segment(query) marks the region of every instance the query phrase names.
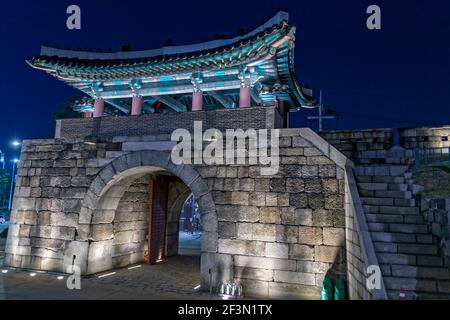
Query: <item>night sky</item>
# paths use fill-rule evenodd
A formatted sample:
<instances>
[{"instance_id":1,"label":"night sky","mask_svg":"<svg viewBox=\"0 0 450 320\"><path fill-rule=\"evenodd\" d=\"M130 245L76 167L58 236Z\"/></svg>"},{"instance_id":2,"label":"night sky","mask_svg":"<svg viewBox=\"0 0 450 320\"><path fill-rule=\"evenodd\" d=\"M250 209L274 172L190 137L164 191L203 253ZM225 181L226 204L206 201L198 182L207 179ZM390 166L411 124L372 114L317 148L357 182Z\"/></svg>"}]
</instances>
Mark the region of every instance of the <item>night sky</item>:
<instances>
[{"instance_id":1,"label":"night sky","mask_svg":"<svg viewBox=\"0 0 450 320\"><path fill-rule=\"evenodd\" d=\"M59 104L80 93L45 73L32 69L25 63L25 59L38 54L41 45L47 43L72 48L116 50L123 44L130 44L134 50L158 48L165 39L172 39L175 45L181 45L212 40L215 33L234 37L238 27L253 29L275 13L277 6L290 13L290 22L298 27L295 56L298 80L314 89L316 96L322 88L325 107L338 115L335 121L327 121L325 129L339 129L389 127L402 127L450 124L450 2L446 0L414 1L299 0L287 1L257 0L199 1L146 1L80 0L62 1L46 0L32 1L0 0L0 36L1 40L0 79L1 112L0 121L0 149L6 152L8 160L15 156L9 142L13 139L46 138L52 135L54 128L53 112L57 110ZM380 5L382 12L382 30L371 31L366 28L366 8L372 4ZM82 30L69 31L66 27L66 8L72 4L80 5L82 13ZM306 121L308 114L305 110L296 117L295 125L317 128L317 121Z\"/></svg>"}]
</instances>

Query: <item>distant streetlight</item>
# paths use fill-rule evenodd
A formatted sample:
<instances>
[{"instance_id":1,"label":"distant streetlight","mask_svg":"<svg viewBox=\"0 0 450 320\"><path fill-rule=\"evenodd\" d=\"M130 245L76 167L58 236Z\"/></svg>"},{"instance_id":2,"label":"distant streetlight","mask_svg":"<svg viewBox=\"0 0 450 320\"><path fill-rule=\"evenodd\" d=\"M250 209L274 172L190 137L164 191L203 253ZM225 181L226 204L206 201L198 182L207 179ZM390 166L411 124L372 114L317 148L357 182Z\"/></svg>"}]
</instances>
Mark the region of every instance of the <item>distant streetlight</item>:
<instances>
[{"instance_id":1,"label":"distant streetlight","mask_svg":"<svg viewBox=\"0 0 450 320\"><path fill-rule=\"evenodd\" d=\"M15 147L17 147L21 145L21 142L20 142L16 140L14 140L14 142L13 140L11 144Z\"/></svg>"},{"instance_id":2,"label":"distant streetlight","mask_svg":"<svg viewBox=\"0 0 450 320\"><path fill-rule=\"evenodd\" d=\"M5 169L5 157L4 153L0 150L0 161L2 165L2 169Z\"/></svg>"},{"instance_id":3,"label":"distant streetlight","mask_svg":"<svg viewBox=\"0 0 450 320\"><path fill-rule=\"evenodd\" d=\"M15 170L16 166L20 161L20 160L16 158L16 159L11 160L13 164L12 165L11 185L10 188L10 194L8 207L8 211L10 211L12 206L12 201L14 186Z\"/></svg>"}]
</instances>

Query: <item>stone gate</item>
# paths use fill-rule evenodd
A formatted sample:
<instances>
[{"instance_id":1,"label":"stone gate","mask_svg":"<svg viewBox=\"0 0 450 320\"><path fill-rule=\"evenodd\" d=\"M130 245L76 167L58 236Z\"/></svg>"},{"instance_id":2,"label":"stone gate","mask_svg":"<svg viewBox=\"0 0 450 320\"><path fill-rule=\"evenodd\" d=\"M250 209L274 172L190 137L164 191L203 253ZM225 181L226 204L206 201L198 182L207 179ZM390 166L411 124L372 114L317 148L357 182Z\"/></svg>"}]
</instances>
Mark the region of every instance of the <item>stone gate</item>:
<instances>
[{"instance_id":1,"label":"stone gate","mask_svg":"<svg viewBox=\"0 0 450 320\"><path fill-rule=\"evenodd\" d=\"M280 129L280 170L276 176L262 176L258 165L174 165L169 154L175 143L169 138L172 128L163 126L168 114L128 117L125 127L113 125L121 118L81 119L59 120L55 139L24 141L12 213L12 221L7 241L5 262L10 267L66 273L68 267L74 264L80 267L83 275L90 275L144 261L149 250L145 236L149 227L147 213L149 183L164 176L168 184L163 247L158 253L161 258L176 254L179 210L190 193L198 199L204 230L201 252L201 266L202 288L209 288L211 271L213 284L234 279L242 284L246 295L277 298L319 298L320 289L324 275L329 272L335 276L346 276L346 223L345 206L346 176L351 164L344 156L309 129ZM218 116L224 111L206 111L194 113L203 121L204 128L218 127L223 130L246 113L253 128L277 128L277 111L273 108L249 108L235 113L229 110L226 118ZM192 113L177 114L179 124L191 130Z\"/></svg>"}]
</instances>

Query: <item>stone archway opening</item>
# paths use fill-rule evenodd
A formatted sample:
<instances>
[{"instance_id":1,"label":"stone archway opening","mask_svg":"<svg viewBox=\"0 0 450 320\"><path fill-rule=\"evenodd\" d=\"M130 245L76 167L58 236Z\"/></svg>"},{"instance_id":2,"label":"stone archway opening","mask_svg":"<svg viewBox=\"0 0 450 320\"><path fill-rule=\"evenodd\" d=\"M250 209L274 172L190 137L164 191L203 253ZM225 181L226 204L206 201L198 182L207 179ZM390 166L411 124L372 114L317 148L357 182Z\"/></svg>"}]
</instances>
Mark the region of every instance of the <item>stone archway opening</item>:
<instances>
[{"instance_id":1,"label":"stone archway opening","mask_svg":"<svg viewBox=\"0 0 450 320\"><path fill-rule=\"evenodd\" d=\"M187 256L199 256L201 253L201 246L202 234L203 230L202 225L200 210L199 211L198 203L192 193L188 198L183 205L179 214L179 221L178 244L178 255Z\"/></svg>"},{"instance_id":2,"label":"stone archway opening","mask_svg":"<svg viewBox=\"0 0 450 320\"><path fill-rule=\"evenodd\" d=\"M217 221L214 203L208 186L195 169L190 166L177 166L171 163L167 153L155 151L140 151L127 154L116 159L100 171L85 196L80 214L78 233L78 241L72 243L65 251L65 262L80 266L83 275L94 275L138 264L163 264L178 257L180 211L183 205L190 196L194 195L197 200L203 228L203 236L201 242L201 256L197 256L194 262L190 261L191 266L196 265L196 288L199 284L205 291L216 282L211 277L211 272L215 267L215 259L217 252Z\"/></svg>"},{"instance_id":3,"label":"stone archway opening","mask_svg":"<svg viewBox=\"0 0 450 320\"><path fill-rule=\"evenodd\" d=\"M89 274L95 274L139 264L153 265L158 264L178 264L170 267L172 271L176 269L184 269L191 277L196 274L197 282L200 283L200 265L201 243L198 249L198 253L187 252L183 242L180 243L180 225L181 213L186 204L193 199L192 191L180 178L161 168L149 167L144 167L126 171L114 180L103 192L93 213L90 231L91 243L89 249L87 270ZM200 220L200 212L197 204L195 212ZM187 256L185 259L179 256Z\"/></svg>"}]
</instances>

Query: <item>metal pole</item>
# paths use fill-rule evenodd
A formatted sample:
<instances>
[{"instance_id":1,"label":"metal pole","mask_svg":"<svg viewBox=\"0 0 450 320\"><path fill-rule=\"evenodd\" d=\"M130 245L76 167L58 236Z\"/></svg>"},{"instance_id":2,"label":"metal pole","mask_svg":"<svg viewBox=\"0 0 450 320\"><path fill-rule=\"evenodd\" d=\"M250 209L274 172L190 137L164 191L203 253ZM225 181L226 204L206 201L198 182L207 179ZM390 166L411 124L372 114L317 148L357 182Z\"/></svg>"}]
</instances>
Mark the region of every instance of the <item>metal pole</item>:
<instances>
[{"instance_id":1,"label":"metal pole","mask_svg":"<svg viewBox=\"0 0 450 320\"><path fill-rule=\"evenodd\" d=\"M322 121L322 107L323 109L322 100L322 90L320 90L320 97L319 114L319 132L321 132L323 128Z\"/></svg>"},{"instance_id":2,"label":"metal pole","mask_svg":"<svg viewBox=\"0 0 450 320\"><path fill-rule=\"evenodd\" d=\"M14 183L15 169L16 163L14 162L13 161L12 172L11 180L10 193L8 208L8 211L10 211L12 206L12 199Z\"/></svg>"}]
</instances>

